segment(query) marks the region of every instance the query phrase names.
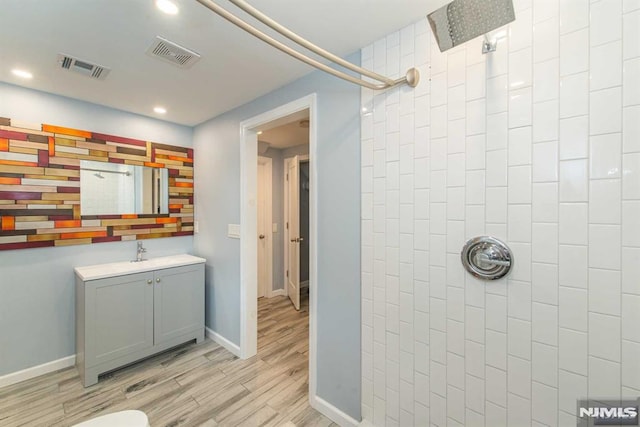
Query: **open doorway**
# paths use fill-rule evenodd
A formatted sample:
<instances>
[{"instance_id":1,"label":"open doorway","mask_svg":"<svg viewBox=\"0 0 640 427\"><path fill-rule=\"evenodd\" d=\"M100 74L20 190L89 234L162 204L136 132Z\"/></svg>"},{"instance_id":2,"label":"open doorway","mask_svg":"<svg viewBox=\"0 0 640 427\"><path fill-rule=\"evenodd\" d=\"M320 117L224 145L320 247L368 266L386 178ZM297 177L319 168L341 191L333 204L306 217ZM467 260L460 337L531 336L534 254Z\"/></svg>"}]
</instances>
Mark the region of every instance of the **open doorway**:
<instances>
[{"instance_id":1,"label":"open doorway","mask_svg":"<svg viewBox=\"0 0 640 427\"><path fill-rule=\"evenodd\" d=\"M309 110L306 109L264 124L258 128L257 216L258 278L258 298L264 297L269 298L281 296L288 296L296 310L300 310L300 290L304 287L308 288L309 274L309 189Z\"/></svg>"},{"instance_id":2,"label":"open doorway","mask_svg":"<svg viewBox=\"0 0 640 427\"><path fill-rule=\"evenodd\" d=\"M256 355L268 358L272 362L304 358L304 384L308 381L308 398L312 405L317 400L316 391L317 324L315 307L317 303L316 240L316 203L314 154L316 149L315 111L316 97L312 94L245 121L241 125L241 333L240 357L246 358ZM258 212L268 206L266 180L257 178L266 174L265 166L268 162L270 158L272 179L271 190L271 221ZM272 251L271 288L265 279L264 298L258 299L261 284L259 278L269 274L260 265L268 266L267 255L270 247ZM305 139L294 136L287 146L279 146L278 138L274 138L274 133L281 132L291 135L293 129L305 133ZM287 288L287 275L295 282L290 292ZM293 230L291 222L295 210L297 227ZM285 250L290 261L285 262ZM288 217L285 222L285 205ZM261 256L262 245L265 249Z\"/></svg>"}]
</instances>

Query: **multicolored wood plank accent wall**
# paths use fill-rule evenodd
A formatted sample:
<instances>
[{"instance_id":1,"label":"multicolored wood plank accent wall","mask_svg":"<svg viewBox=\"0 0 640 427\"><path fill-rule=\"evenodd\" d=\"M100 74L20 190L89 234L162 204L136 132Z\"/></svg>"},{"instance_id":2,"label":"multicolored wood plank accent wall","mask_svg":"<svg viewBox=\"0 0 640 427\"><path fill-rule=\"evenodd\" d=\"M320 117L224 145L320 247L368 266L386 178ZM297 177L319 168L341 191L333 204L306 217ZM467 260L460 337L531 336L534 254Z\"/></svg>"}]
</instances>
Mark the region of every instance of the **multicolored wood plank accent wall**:
<instances>
[{"instance_id":1,"label":"multicolored wood plank accent wall","mask_svg":"<svg viewBox=\"0 0 640 427\"><path fill-rule=\"evenodd\" d=\"M193 149L162 144L45 124L33 125L12 119L0 117L0 250L73 245L188 235L193 235ZM169 181L169 214L147 214L81 216L80 203L80 160L85 160L136 165L168 169Z\"/></svg>"}]
</instances>

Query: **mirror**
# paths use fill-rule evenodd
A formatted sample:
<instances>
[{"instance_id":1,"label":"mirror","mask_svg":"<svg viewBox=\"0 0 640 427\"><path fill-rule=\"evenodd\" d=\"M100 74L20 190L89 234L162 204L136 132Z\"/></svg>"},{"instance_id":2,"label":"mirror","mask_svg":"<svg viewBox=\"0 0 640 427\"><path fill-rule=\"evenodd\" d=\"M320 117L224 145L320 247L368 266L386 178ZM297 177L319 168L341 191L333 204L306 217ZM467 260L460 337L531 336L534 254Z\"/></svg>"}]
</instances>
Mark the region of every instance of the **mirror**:
<instances>
[{"instance_id":1,"label":"mirror","mask_svg":"<svg viewBox=\"0 0 640 427\"><path fill-rule=\"evenodd\" d=\"M111 215L134 214L168 214L168 169L103 162L80 160L80 199L81 215Z\"/></svg>"}]
</instances>

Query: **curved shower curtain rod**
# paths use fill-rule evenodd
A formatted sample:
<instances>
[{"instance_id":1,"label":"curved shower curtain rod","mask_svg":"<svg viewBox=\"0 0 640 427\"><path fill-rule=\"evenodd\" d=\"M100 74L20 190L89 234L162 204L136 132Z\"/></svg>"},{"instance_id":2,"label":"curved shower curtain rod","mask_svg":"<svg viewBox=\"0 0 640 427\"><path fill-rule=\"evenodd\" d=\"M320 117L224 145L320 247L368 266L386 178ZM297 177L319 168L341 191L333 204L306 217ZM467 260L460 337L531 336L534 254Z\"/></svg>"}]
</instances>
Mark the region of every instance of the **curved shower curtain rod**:
<instances>
[{"instance_id":1,"label":"curved shower curtain rod","mask_svg":"<svg viewBox=\"0 0 640 427\"><path fill-rule=\"evenodd\" d=\"M406 84L412 87L416 87L420 79L419 71L415 68L409 69L404 77L394 80L355 65L317 46L281 25L254 8L243 0L228 0L232 3L264 24L303 47L320 56L338 65L382 83L377 84L355 77L333 68L297 51L264 33L231 13L211 0L196 0L201 4L220 16L247 32L279 50L309 65L347 81L374 90L383 90Z\"/></svg>"}]
</instances>

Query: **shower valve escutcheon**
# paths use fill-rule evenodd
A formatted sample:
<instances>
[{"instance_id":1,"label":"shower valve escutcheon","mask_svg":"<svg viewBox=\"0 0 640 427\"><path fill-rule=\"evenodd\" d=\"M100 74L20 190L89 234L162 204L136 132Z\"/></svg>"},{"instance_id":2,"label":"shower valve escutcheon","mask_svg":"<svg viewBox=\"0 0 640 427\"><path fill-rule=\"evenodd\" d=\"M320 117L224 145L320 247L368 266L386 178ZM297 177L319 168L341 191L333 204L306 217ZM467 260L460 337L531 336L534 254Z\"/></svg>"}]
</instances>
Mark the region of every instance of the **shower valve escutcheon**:
<instances>
[{"instance_id":1,"label":"shower valve escutcheon","mask_svg":"<svg viewBox=\"0 0 640 427\"><path fill-rule=\"evenodd\" d=\"M461 259L463 264L467 271L476 277L485 280L497 280L507 275L512 267L513 261L513 257L510 250L505 243L493 237L485 236L474 238L466 242L461 253Z\"/></svg>"}]
</instances>

